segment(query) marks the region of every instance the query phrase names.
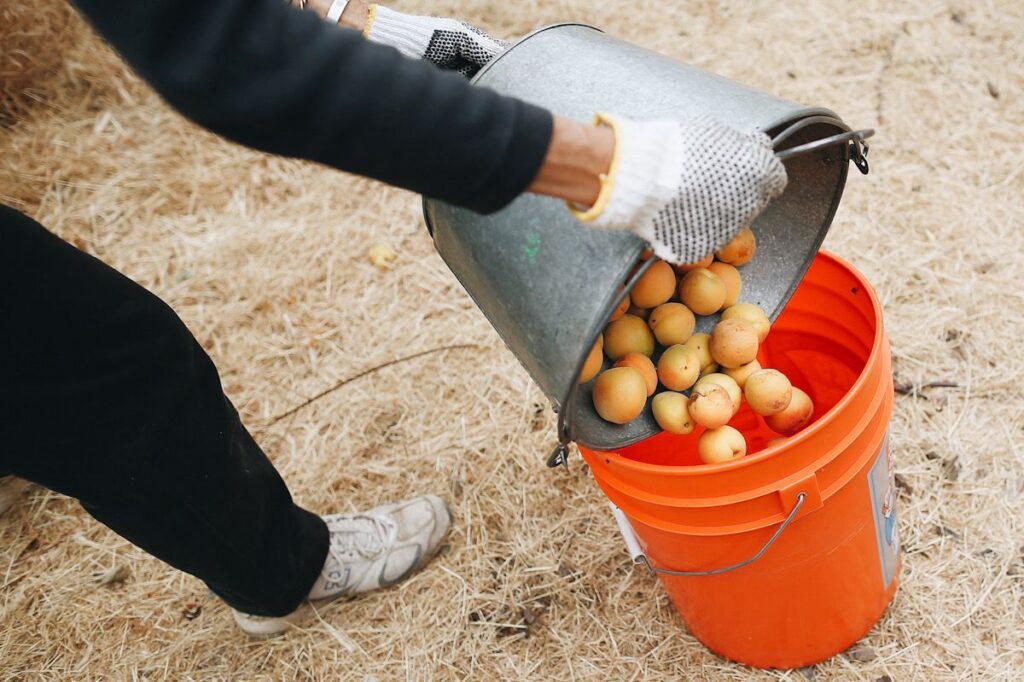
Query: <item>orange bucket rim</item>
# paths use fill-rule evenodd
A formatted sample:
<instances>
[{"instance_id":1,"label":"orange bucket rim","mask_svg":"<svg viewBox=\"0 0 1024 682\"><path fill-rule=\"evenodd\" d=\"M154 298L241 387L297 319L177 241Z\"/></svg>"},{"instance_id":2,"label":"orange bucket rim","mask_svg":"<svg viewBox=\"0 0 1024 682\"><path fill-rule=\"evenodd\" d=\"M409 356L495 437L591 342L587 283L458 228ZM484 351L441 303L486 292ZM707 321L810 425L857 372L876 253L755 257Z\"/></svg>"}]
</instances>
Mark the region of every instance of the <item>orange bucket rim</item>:
<instances>
[{"instance_id":1,"label":"orange bucket rim","mask_svg":"<svg viewBox=\"0 0 1024 682\"><path fill-rule=\"evenodd\" d=\"M776 455L778 450L798 443L825 429L850 402L868 380L869 368L876 364L882 351L882 339L884 332L881 305L874 289L861 272L845 259L825 249L820 249L818 255L834 262L848 270L861 285L860 290L867 293L874 317L875 327L871 350L863 368L852 386L836 404L809 427L794 435L787 437L786 442L767 447L750 456L719 464L703 464L686 466L654 464L633 460L614 451L605 451L581 448L601 456L614 459L618 465L641 473L680 477L702 476L740 469L756 465L770 456Z\"/></svg>"}]
</instances>

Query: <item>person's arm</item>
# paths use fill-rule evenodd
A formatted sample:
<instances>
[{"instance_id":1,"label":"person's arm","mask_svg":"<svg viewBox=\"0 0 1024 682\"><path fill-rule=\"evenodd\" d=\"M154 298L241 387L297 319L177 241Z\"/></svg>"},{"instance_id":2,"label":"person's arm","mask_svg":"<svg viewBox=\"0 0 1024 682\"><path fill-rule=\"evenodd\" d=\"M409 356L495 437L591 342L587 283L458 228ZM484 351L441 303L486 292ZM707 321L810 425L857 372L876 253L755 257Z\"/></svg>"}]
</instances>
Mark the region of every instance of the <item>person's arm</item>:
<instances>
[{"instance_id":1,"label":"person's arm","mask_svg":"<svg viewBox=\"0 0 1024 682\"><path fill-rule=\"evenodd\" d=\"M483 88L470 86L463 77L402 56L394 49L366 41L359 32L328 25L313 12L298 11L277 0L76 0L79 8L134 69L175 108L204 127L233 140L264 151L316 161L484 212L499 209L528 187L537 175L551 142L553 119L548 111Z\"/></svg>"}]
</instances>

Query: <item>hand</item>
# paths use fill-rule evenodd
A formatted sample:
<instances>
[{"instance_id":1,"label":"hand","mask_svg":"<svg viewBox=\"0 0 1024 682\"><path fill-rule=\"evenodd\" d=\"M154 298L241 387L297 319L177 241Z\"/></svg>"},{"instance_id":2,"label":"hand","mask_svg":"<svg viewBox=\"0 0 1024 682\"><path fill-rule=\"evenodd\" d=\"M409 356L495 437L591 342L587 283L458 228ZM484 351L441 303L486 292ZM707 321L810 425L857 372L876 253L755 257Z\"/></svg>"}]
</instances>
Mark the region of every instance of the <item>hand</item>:
<instances>
[{"instance_id":1,"label":"hand","mask_svg":"<svg viewBox=\"0 0 1024 682\"><path fill-rule=\"evenodd\" d=\"M379 5L370 5L369 14L363 34L370 40L394 47L407 56L419 59L426 59L442 69L455 71L469 78L508 47L508 43L494 39L479 29L467 23L453 19L403 14Z\"/></svg>"},{"instance_id":2,"label":"hand","mask_svg":"<svg viewBox=\"0 0 1024 682\"><path fill-rule=\"evenodd\" d=\"M710 117L640 122L604 115L599 117L600 126L588 126L557 117L549 153L530 191L565 198L580 220L596 228L631 230L643 238L660 258L677 264L699 261L725 244L784 190L787 180L785 168L775 156L765 133L741 133Z\"/></svg>"}]
</instances>

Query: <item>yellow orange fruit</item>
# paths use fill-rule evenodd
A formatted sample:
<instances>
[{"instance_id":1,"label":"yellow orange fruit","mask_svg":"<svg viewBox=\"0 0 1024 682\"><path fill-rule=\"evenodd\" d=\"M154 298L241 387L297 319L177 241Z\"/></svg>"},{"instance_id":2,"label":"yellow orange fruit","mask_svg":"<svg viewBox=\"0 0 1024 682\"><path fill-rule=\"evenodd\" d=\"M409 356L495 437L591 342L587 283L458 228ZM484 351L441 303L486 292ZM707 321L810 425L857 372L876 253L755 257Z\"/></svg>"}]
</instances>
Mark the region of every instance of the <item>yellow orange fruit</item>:
<instances>
[{"instance_id":1,"label":"yellow orange fruit","mask_svg":"<svg viewBox=\"0 0 1024 682\"><path fill-rule=\"evenodd\" d=\"M600 370L602 366L603 356L603 338L600 333L585 361L579 377L578 382L582 384L587 382L594 378Z\"/></svg>"},{"instance_id":2,"label":"yellow orange fruit","mask_svg":"<svg viewBox=\"0 0 1024 682\"><path fill-rule=\"evenodd\" d=\"M649 356L654 352L654 336L644 320L632 315L627 314L607 325L604 334L604 351L609 358L615 361L630 352L637 352Z\"/></svg>"},{"instance_id":3,"label":"yellow orange fruit","mask_svg":"<svg viewBox=\"0 0 1024 682\"><path fill-rule=\"evenodd\" d=\"M709 383L699 389L695 388L690 394L688 407L692 419L698 424L710 429L718 428L725 425L734 415L733 401L726 389L716 383Z\"/></svg>"},{"instance_id":4,"label":"yellow orange fruit","mask_svg":"<svg viewBox=\"0 0 1024 682\"><path fill-rule=\"evenodd\" d=\"M674 345L665 350L658 362L657 369L658 378L665 387L673 391L680 391L688 389L696 383L700 370L699 359L695 353L684 345Z\"/></svg>"},{"instance_id":5,"label":"yellow orange fruit","mask_svg":"<svg viewBox=\"0 0 1024 682\"><path fill-rule=\"evenodd\" d=\"M631 303L630 295L626 294L618 306L609 318L609 322L615 321L624 315L630 307Z\"/></svg>"},{"instance_id":6,"label":"yellow orange fruit","mask_svg":"<svg viewBox=\"0 0 1024 682\"><path fill-rule=\"evenodd\" d=\"M750 229L745 227L725 246L715 253L718 259L724 262L738 267L746 264L752 259L756 252L756 239L754 234Z\"/></svg>"},{"instance_id":7,"label":"yellow orange fruit","mask_svg":"<svg viewBox=\"0 0 1024 682\"><path fill-rule=\"evenodd\" d=\"M647 321L658 343L666 347L672 345L685 343L692 336L695 324L695 318L690 309L681 303L671 302L660 305L652 311Z\"/></svg>"},{"instance_id":8,"label":"yellow orange fruit","mask_svg":"<svg viewBox=\"0 0 1024 682\"><path fill-rule=\"evenodd\" d=\"M792 386L788 378L776 369L763 369L751 374L746 380L744 387L744 395L752 410L758 414L766 417L781 412L790 404L792 396Z\"/></svg>"},{"instance_id":9,"label":"yellow orange fruit","mask_svg":"<svg viewBox=\"0 0 1024 682\"><path fill-rule=\"evenodd\" d=\"M814 411L814 405L808 394L799 388L793 387L791 399L789 405L781 411L765 417L766 424L773 430L787 436L795 434L803 429L810 421Z\"/></svg>"},{"instance_id":10,"label":"yellow orange fruit","mask_svg":"<svg viewBox=\"0 0 1024 682\"><path fill-rule=\"evenodd\" d=\"M770 323L769 319L762 309L756 305L748 303L738 303L728 307L723 311L720 319L725 320L738 318L746 320L752 324L757 332L759 343L763 343L770 330Z\"/></svg>"},{"instance_id":11,"label":"yellow orange fruit","mask_svg":"<svg viewBox=\"0 0 1024 682\"><path fill-rule=\"evenodd\" d=\"M713 359L722 366L728 368L734 368L747 364L756 359L759 344L757 333L751 323L744 319L734 318L720 321L714 328L710 336L710 351Z\"/></svg>"},{"instance_id":12,"label":"yellow orange fruit","mask_svg":"<svg viewBox=\"0 0 1024 682\"><path fill-rule=\"evenodd\" d=\"M726 307L734 305L739 299L742 289L742 280L739 271L733 266L727 263L719 262L714 262L706 267L721 279L726 287L727 294L723 305Z\"/></svg>"},{"instance_id":13,"label":"yellow orange fruit","mask_svg":"<svg viewBox=\"0 0 1024 682\"><path fill-rule=\"evenodd\" d=\"M675 273L669 264L660 260L656 260L637 281L630 293L631 299L634 305L640 308L653 308L669 300L675 291L676 283Z\"/></svg>"},{"instance_id":14,"label":"yellow orange fruit","mask_svg":"<svg viewBox=\"0 0 1024 682\"><path fill-rule=\"evenodd\" d=\"M696 314L707 315L714 313L721 309L726 299L727 291L725 284L716 274L705 268L701 268L687 272L679 282L679 296L682 302Z\"/></svg>"},{"instance_id":15,"label":"yellow orange fruit","mask_svg":"<svg viewBox=\"0 0 1024 682\"><path fill-rule=\"evenodd\" d=\"M723 426L717 429L709 430L702 434L698 442L698 453L701 461L707 464L718 464L741 458L746 455L746 443L742 434L731 426Z\"/></svg>"},{"instance_id":16,"label":"yellow orange fruit","mask_svg":"<svg viewBox=\"0 0 1024 682\"><path fill-rule=\"evenodd\" d=\"M699 391L705 386L709 384L715 384L720 386L728 392L733 404L733 413L735 414L741 406L742 390L735 380L723 373L710 373L700 378L694 386L694 391Z\"/></svg>"},{"instance_id":17,"label":"yellow orange fruit","mask_svg":"<svg viewBox=\"0 0 1024 682\"><path fill-rule=\"evenodd\" d=\"M628 315L632 315L646 321L651 313L651 309L643 309L631 304L628 309L627 312Z\"/></svg>"},{"instance_id":18,"label":"yellow orange fruit","mask_svg":"<svg viewBox=\"0 0 1024 682\"><path fill-rule=\"evenodd\" d=\"M652 401L652 412L659 426L665 431L679 435L686 435L692 432L694 428L694 423L688 411L688 397L678 392L665 391L655 395Z\"/></svg>"},{"instance_id":19,"label":"yellow orange fruit","mask_svg":"<svg viewBox=\"0 0 1024 682\"><path fill-rule=\"evenodd\" d=\"M674 266L677 272L684 273L701 268L707 268L714 262L714 254L710 254L704 258L695 262L687 264L683 264Z\"/></svg>"},{"instance_id":20,"label":"yellow orange fruit","mask_svg":"<svg viewBox=\"0 0 1024 682\"><path fill-rule=\"evenodd\" d=\"M748 377L762 369L758 361L754 361L736 368L723 368L723 373L735 380L740 387L744 388Z\"/></svg>"},{"instance_id":21,"label":"yellow orange fruit","mask_svg":"<svg viewBox=\"0 0 1024 682\"><path fill-rule=\"evenodd\" d=\"M592 396L595 409L600 416L607 421L618 424L625 424L637 417L642 411L646 403L647 395L647 388L642 374L633 367L615 367L602 372L595 381Z\"/></svg>"},{"instance_id":22,"label":"yellow orange fruit","mask_svg":"<svg viewBox=\"0 0 1024 682\"><path fill-rule=\"evenodd\" d=\"M696 353L702 370L714 364L710 351L710 335L706 333L700 332L692 335L683 345Z\"/></svg>"},{"instance_id":23,"label":"yellow orange fruit","mask_svg":"<svg viewBox=\"0 0 1024 682\"><path fill-rule=\"evenodd\" d=\"M630 352L619 359L614 366L619 367L628 366L638 370L642 375L645 381L648 396L652 395L657 387L658 379L657 373L654 364L648 356L635 352Z\"/></svg>"}]
</instances>

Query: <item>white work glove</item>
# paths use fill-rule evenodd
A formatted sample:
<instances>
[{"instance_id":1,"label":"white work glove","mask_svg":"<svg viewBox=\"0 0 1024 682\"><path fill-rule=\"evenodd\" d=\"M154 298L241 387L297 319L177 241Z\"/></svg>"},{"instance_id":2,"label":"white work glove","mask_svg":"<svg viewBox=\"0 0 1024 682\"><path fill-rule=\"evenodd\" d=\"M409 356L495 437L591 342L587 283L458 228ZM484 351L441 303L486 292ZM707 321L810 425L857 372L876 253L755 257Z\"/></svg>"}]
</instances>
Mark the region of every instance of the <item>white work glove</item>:
<instances>
[{"instance_id":1,"label":"white work glove","mask_svg":"<svg viewBox=\"0 0 1024 682\"><path fill-rule=\"evenodd\" d=\"M508 43L493 38L470 24L455 19L403 14L379 5L371 5L364 35L370 40L394 47L407 56L419 59L426 59L442 69L455 71L469 78L508 47Z\"/></svg>"},{"instance_id":2,"label":"white work glove","mask_svg":"<svg viewBox=\"0 0 1024 682\"><path fill-rule=\"evenodd\" d=\"M697 262L726 244L784 190L788 179L784 166L774 155L769 137L762 132L742 133L709 116L678 120L637 121L601 114L596 122L614 128L616 145L610 172L602 180L602 189L595 205L586 211L571 207L579 220L597 228L630 230L643 238L658 257L671 263L682 264Z\"/></svg>"}]
</instances>

